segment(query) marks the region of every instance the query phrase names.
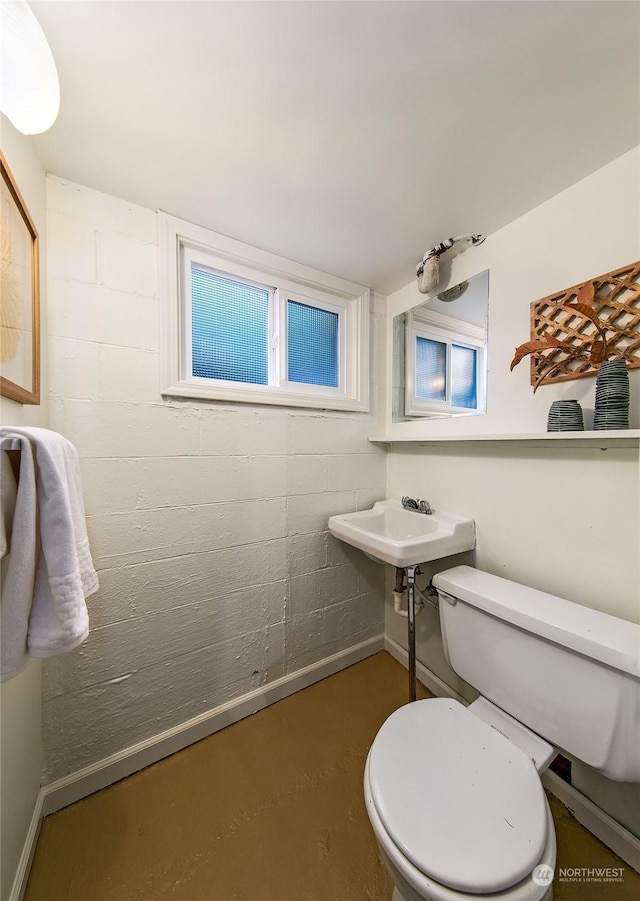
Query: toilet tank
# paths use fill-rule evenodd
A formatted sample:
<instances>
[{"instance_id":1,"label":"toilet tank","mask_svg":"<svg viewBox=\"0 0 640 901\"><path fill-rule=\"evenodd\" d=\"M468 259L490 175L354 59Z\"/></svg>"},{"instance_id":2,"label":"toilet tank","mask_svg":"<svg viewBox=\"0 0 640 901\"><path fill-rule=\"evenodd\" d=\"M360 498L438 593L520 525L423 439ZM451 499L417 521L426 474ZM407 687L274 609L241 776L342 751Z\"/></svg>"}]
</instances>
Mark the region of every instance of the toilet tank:
<instances>
[{"instance_id":1,"label":"toilet tank","mask_svg":"<svg viewBox=\"0 0 640 901\"><path fill-rule=\"evenodd\" d=\"M614 780L640 782L640 626L624 620L465 566L456 567L433 577L440 599L440 615L445 652L454 671L491 701L556 746Z\"/></svg>"}]
</instances>

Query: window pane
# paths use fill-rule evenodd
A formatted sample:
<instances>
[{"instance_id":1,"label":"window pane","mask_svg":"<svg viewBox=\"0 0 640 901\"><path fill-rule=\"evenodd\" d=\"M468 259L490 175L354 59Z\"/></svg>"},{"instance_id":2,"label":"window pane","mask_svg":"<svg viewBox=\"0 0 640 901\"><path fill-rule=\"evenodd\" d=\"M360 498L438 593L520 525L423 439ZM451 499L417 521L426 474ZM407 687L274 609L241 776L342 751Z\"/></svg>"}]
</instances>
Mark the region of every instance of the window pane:
<instances>
[{"instance_id":1,"label":"window pane","mask_svg":"<svg viewBox=\"0 0 640 901\"><path fill-rule=\"evenodd\" d=\"M451 402L453 406L472 408L477 408L476 357L476 349L460 346L452 344L452 395Z\"/></svg>"},{"instance_id":2,"label":"window pane","mask_svg":"<svg viewBox=\"0 0 640 901\"><path fill-rule=\"evenodd\" d=\"M332 387L339 387L339 317L337 313L308 306L291 300L287 301L288 381Z\"/></svg>"},{"instance_id":3,"label":"window pane","mask_svg":"<svg viewBox=\"0 0 640 901\"><path fill-rule=\"evenodd\" d=\"M424 399L446 401L446 344L417 336L416 355L416 372L415 377L416 381L415 390L416 397Z\"/></svg>"},{"instance_id":4,"label":"window pane","mask_svg":"<svg viewBox=\"0 0 640 901\"><path fill-rule=\"evenodd\" d=\"M269 291L222 277L192 266L191 273L192 295L192 376L257 384L268 384Z\"/></svg>"}]
</instances>

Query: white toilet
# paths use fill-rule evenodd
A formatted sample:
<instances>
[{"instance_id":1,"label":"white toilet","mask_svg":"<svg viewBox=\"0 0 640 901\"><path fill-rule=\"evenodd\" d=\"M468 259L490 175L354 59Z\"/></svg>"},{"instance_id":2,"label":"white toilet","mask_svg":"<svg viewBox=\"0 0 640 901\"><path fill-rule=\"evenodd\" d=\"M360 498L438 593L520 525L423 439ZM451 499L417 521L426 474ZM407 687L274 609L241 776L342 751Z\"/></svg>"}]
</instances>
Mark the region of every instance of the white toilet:
<instances>
[{"instance_id":1,"label":"white toilet","mask_svg":"<svg viewBox=\"0 0 640 901\"><path fill-rule=\"evenodd\" d=\"M462 565L438 574L432 581L438 590L444 647L452 669L484 695L468 707L446 698L418 701L398 709L383 725L370 748L365 771L365 803L382 855L394 883L394 901L453 901L470 900L539 901L552 898L552 877L556 859L554 825L539 776L560 748L615 780L640 782L640 626Z\"/></svg>"}]
</instances>

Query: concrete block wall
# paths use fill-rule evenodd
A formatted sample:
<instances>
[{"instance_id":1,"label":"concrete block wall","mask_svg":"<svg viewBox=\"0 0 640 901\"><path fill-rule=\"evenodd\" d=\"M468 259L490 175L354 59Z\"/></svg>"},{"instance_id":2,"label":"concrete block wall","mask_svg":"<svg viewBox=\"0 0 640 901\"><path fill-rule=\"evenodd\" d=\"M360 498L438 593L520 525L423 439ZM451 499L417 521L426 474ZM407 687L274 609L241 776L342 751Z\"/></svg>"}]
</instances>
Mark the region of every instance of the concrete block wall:
<instances>
[{"instance_id":1,"label":"concrete block wall","mask_svg":"<svg viewBox=\"0 0 640 901\"><path fill-rule=\"evenodd\" d=\"M383 631L384 568L330 537L325 525L330 514L366 507L385 495L385 454L366 440L376 431L381 385L372 385L373 411L369 414L323 412L228 404L164 401L159 394L159 322L157 220L154 212L54 177L48 177L50 427L74 441L81 458L89 536L102 587L89 601L91 633L82 649L45 662L43 692L45 783L71 772ZM375 301L372 322L373 373L382 373L383 311Z\"/></svg>"}]
</instances>

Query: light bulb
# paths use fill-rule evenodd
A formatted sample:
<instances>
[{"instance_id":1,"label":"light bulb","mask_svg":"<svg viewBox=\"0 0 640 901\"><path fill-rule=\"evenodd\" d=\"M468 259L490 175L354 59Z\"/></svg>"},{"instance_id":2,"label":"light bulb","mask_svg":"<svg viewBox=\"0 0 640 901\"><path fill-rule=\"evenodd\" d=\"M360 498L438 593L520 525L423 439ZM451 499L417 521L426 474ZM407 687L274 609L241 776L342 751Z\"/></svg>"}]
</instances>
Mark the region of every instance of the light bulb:
<instances>
[{"instance_id":1,"label":"light bulb","mask_svg":"<svg viewBox=\"0 0 640 901\"><path fill-rule=\"evenodd\" d=\"M46 38L35 16L25 0L1 0L0 39L0 109L22 134L36 134L46 131L56 121L60 103L60 93L58 77L52 53Z\"/></svg>"}]
</instances>

